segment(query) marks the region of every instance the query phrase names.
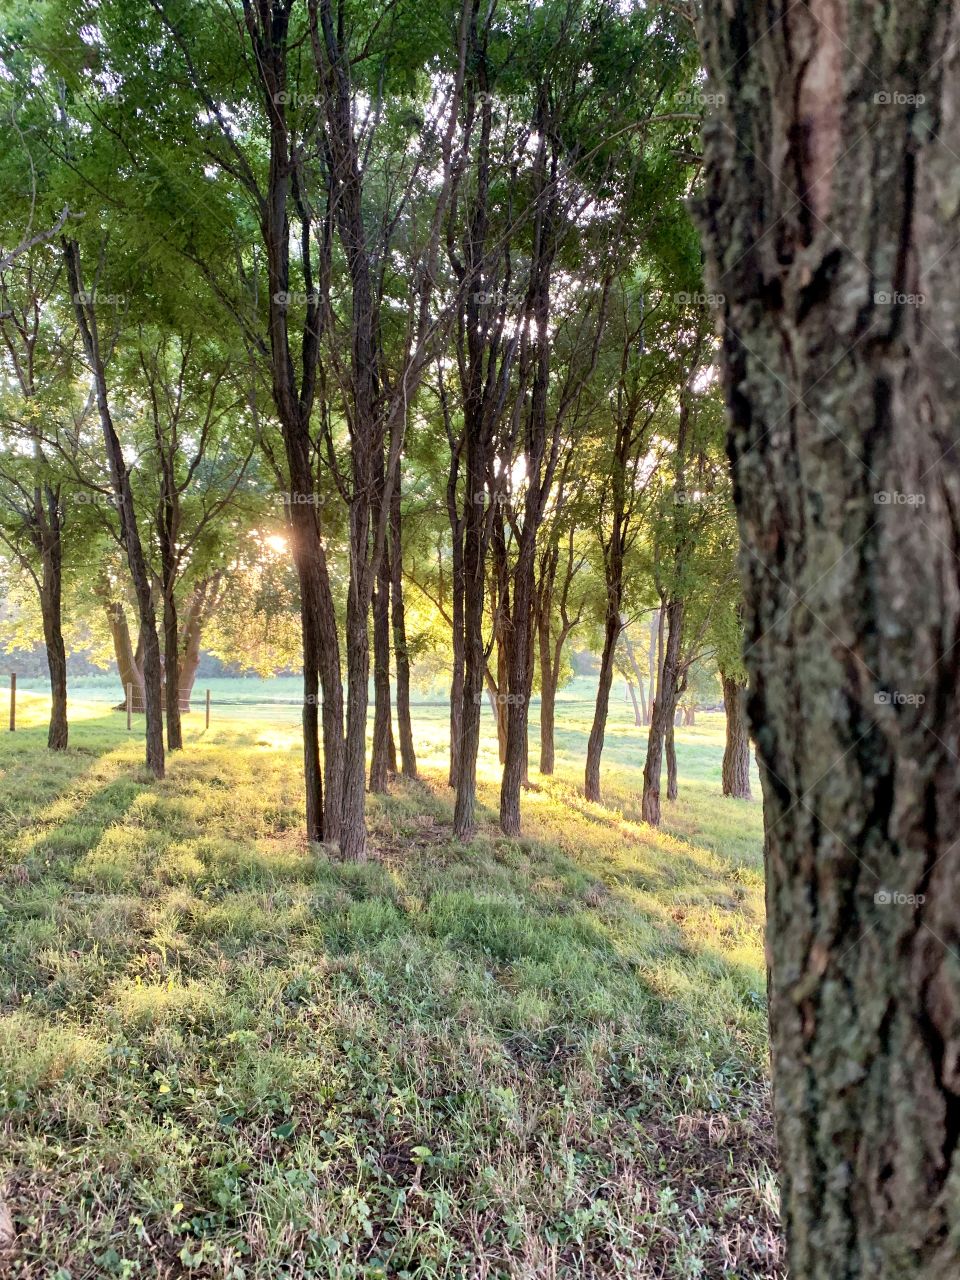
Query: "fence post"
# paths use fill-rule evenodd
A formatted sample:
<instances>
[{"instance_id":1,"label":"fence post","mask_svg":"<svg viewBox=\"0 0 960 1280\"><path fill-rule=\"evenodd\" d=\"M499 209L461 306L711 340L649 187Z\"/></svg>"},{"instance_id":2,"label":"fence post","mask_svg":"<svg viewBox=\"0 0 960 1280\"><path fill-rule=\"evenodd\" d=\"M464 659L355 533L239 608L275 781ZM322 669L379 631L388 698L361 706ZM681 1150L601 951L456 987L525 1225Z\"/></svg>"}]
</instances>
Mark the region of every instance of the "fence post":
<instances>
[{"instance_id":1,"label":"fence post","mask_svg":"<svg viewBox=\"0 0 960 1280\"><path fill-rule=\"evenodd\" d=\"M132 683L127 683L126 711L127 715L127 729L129 732L132 728L132 713L133 687Z\"/></svg>"},{"instance_id":2,"label":"fence post","mask_svg":"<svg viewBox=\"0 0 960 1280\"><path fill-rule=\"evenodd\" d=\"M17 677L15 672L10 672L10 702L9 731L13 733L16 729L16 683Z\"/></svg>"},{"instance_id":3,"label":"fence post","mask_svg":"<svg viewBox=\"0 0 960 1280\"><path fill-rule=\"evenodd\" d=\"M206 704L205 708L206 714L206 729L209 729L210 725L211 696L211 692L208 687L206 690Z\"/></svg>"}]
</instances>

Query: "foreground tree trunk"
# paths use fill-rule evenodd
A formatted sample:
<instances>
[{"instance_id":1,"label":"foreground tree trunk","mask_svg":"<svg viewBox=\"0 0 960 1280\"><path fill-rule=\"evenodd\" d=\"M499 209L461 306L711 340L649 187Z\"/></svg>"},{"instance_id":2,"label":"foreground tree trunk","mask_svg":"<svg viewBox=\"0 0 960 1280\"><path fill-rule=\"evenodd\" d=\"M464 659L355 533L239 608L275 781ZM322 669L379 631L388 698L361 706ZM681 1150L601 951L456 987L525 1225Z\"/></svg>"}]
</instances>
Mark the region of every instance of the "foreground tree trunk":
<instances>
[{"instance_id":1,"label":"foreground tree trunk","mask_svg":"<svg viewBox=\"0 0 960 1280\"><path fill-rule=\"evenodd\" d=\"M724 796L749 799L751 795L750 786L750 755L746 713L746 688L730 676L723 674L722 679L724 705L726 716L726 742L722 765L722 788Z\"/></svg>"},{"instance_id":2,"label":"foreground tree trunk","mask_svg":"<svg viewBox=\"0 0 960 1280\"><path fill-rule=\"evenodd\" d=\"M960 1274L957 1204L960 1144L960 845L957 841L960 735L956 642L960 629L960 460L957 419L960 335L957 289L960 6L938 0L758 5L734 0L700 7L703 47L718 111L705 131L706 191L701 213L712 280L721 299L730 449L742 544L750 719L759 754L765 808L770 1017L788 1271L797 1280L950 1280Z\"/></svg>"}]
</instances>

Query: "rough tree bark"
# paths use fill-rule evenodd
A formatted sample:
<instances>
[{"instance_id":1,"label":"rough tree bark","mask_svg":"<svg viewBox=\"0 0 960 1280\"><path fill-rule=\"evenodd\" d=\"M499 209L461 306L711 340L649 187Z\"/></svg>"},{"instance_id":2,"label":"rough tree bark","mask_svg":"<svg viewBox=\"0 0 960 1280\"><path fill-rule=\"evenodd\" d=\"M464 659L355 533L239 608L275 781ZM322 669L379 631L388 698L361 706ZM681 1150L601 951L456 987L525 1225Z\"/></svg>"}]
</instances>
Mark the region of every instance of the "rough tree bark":
<instances>
[{"instance_id":1,"label":"rough tree bark","mask_svg":"<svg viewBox=\"0 0 960 1280\"><path fill-rule=\"evenodd\" d=\"M720 295L730 450L742 543L750 720L758 750L765 807L770 1019L788 1270L798 1280L951 1280L960 1273L956 1206L960 1174L960 923L958 635L960 631L960 460L956 406L960 384L956 249L960 226L956 156L960 153L960 8L955 0L818 0L809 4L730 2L699 7L704 57L718 106L705 131L706 188L700 211L713 289Z\"/></svg>"},{"instance_id":2,"label":"rough tree bark","mask_svg":"<svg viewBox=\"0 0 960 1280\"><path fill-rule=\"evenodd\" d=\"M746 688L733 677L722 673L721 677L726 718L726 741L722 764L722 788L724 796L749 799L751 795L750 784L750 748L746 714Z\"/></svg>"}]
</instances>

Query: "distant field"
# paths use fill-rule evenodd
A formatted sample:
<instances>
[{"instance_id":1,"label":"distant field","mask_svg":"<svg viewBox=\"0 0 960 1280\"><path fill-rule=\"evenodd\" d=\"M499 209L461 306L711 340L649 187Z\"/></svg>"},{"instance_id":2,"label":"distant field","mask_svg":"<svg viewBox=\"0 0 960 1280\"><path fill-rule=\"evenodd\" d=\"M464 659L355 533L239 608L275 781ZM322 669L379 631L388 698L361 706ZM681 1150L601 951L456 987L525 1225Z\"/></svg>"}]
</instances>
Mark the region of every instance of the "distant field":
<instances>
[{"instance_id":1,"label":"distant field","mask_svg":"<svg viewBox=\"0 0 960 1280\"><path fill-rule=\"evenodd\" d=\"M183 719L188 729L203 719L205 688L211 689L213 723L251 723L296 732L301 716L302 683L299 676L269 678L200 678L195 686L192 712ZM628 815L637 814L647 731L635 726L632 705L626 700L624 682L616 680L611 700L604 749L602 779L609 796ZM683 826L691 804L696 805L697 799L719 794L724 721L721 713L700 713L695 726L677 733L685 748L679 754L681 793L673 820ZM593 714L596 680L579 677L559 691L556 730L556 777L575 785L582 782L582 771ZM418 754L434 768L444 768L448 749L448 704L442 687L413 691L413 716ZM70 700L82 717L115 705L121 700L116 675L71 680ZM494 716L485 698L481 718L481 765L496 770L496 742ZM539 757L539 698L534 697L530 710L530 762L535 773ZM19 679L18 687L23 693L43 693L47 686L42 680ZM8 679L0 674L0 718L6 703ZM754 765L752 782L755 795L759 797L759 783ZM113 717L124 728L122 711Z\"/></svg>"}]
</instances>

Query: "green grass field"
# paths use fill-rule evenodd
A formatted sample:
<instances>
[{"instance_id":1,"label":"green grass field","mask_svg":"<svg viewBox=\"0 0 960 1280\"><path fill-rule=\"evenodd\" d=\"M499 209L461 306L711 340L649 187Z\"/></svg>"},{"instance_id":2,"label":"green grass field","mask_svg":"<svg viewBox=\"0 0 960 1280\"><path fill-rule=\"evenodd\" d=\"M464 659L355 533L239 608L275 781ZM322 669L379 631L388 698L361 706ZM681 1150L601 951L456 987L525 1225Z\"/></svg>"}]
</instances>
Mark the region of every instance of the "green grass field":
<instances>
[{"instance_id":1,"label":"green grass field","mask_svg":"<svg viewBox=\"0 0 960 1280\"><path fill-rule=\"evenodd\" d=\"M186 717L186 746L159 785L142 771L142 743L103 702L73 701L70 751L55 758L45 751L44 696L22 692L18 734L0 734L0 1109L0 1194L13 1216L15 1243L0 1259L0 1275L83 1280L94 1277L504 1277L769 1278L781 1276L766 1069L760 804L721 798L722 716L678 732L681 796L656 832L637 823L643 736L618 700L607 740L604 807L585 803L578 786L591 708L572 691L560 714L557 776L525 796L523 839L506 840L496 828L497 766L489 731L481 758L482 831L468 848L450 839L451 795L445 786L446 716L443 707L416 708L416 739L425 781L368 801L375 860L347 867L304 844L296 707L226 707L227 693L288 697L276 681L214 690L214 724L204 732L202 711Z\"/></svg>"}]
</instances>

